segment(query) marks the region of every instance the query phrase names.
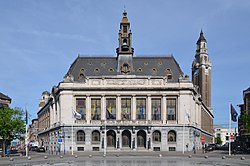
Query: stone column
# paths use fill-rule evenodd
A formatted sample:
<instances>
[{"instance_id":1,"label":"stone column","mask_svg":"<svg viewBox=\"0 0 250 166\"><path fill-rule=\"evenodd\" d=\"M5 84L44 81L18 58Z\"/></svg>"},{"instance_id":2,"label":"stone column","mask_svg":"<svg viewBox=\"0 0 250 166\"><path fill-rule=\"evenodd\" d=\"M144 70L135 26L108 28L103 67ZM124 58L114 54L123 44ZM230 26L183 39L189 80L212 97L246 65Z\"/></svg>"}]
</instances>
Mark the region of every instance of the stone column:
<instances>
[{"instance_id":1,"label":"stone column","mask_svg":"<svg viewBox=\"0 0 250 166\"><path fill-rule=\"evenodd\" d=\"M106 120L106 107L105 96L103 93L101 100L101 120Z\"/></svg>"},{"instance_id":2,"label":"stone column","mask_svg":"<svg viewBox=\"0 0 250 166\"><path fill-rule=\"evenodd\" d=\"M87 124L89 124L91 120L91 102L90 97L91 96L87 95L86 102L86 118Z\"/></svg>"},{"instance_id":3,"label":"stone column","mask_svg":"<svg viewBox=\"0 0 250 166\"><path fill-rule=\"evenodd\" d=\"M116 116L116 120L121 120L121 98L119 94L117 96L117 107Z\"/></svg>"},{"instance_id":4,"label":"stone column","mask_svg":"<svg viewBox=\"0 0 250 166\"><path fill-rule=\"evenodd\" d=\"M132 110L131 114L132 114L131 120L136 120L136 98L134 93L132 96L132 103L131 101L132 105Z\"/></svg>"},{"instance_id":5,"label":"stone column","mask_svg":"<svg viewBox=\"0 0 250 166\"><path fill-rule=\"evenodd\" d=\"M152 112L151 107L151 95L148 95L147 100L147 120L151 120L152 119L151 116Z\"/></svg>"},{"instance_id":6,"label":"stone column","mask_svg":"<svg viewBox=\"0 0 250 166\"><path fill-rule=\"evenodd\" d=\"M162 118L161 118L163 122L163 124L166 124L166 119L167 121L166 115L167 117L167 112L166 103L167 105L166 100L166 95L163 95L162 100L163 100L162 103Z\"/></svg>"}]
</instances>

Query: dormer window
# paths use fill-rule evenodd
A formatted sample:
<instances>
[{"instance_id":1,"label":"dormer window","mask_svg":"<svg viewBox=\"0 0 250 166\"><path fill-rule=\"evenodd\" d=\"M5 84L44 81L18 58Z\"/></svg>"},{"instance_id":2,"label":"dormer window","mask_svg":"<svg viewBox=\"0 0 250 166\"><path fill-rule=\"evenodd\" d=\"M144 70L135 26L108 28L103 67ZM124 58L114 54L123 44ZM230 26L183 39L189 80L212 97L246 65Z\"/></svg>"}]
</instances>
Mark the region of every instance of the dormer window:
<instances>
[{"instance_id":1,"label":"dormer window","mask_svg":"<svg viewBox=\"0 0 250 166\"><path fill-rule=\"evenodd\" d=\"M127 74L130 73L131 69L130 65L128 63L124 63L121 67L121 71L123 74Z\"/></svg>"},{"instance_id":2,"label":"dormer window","mask_svg":"<svg viewBox=\"0 0 250 166\"><path fill-rule=\"evenodd\" d=\"M143 71L142 68L138 68L137 71L138 72L142 72Z\"/></svg>"},{"instance_id":3,"label":"dormer window","mask_svg":"<svg viewBox=\"0 0 250 166\"><path fill-rule=\"evenodd\" d=\"M96 67L95 72L99 72L100 70L101 69L97 68Z\"/></svg>"},{"instance_id":4,"label":"dormer window","mask_svg":"<svg viewBox=\"0 0 250 166\"><path fill-rule=\"evenodd\" d=\"M79 82L80 81L84 81L85 79L85 75L82 73L80 73L78 77Z\"/></svg>"},{"instance_id":5,"label":"dormer window","mask_svg":"<svg viewBox=\"0 0 250 166\"><path fill-rule=\"evenodd\" d=\"M80 72L84 72L85 70L86 69L82 68L81 67Z\"/></svg>"},{"instance_id":6,"label":"dormer window","mask_svg":"<svg viewBox=\"0 0 250 166\"><path fill-rule=\"evenodd\" d=\"M170 80L172 79L172 73L171 69L167 68L165 71L166 73L167 79Z\"/></svg>"}]
</instances>

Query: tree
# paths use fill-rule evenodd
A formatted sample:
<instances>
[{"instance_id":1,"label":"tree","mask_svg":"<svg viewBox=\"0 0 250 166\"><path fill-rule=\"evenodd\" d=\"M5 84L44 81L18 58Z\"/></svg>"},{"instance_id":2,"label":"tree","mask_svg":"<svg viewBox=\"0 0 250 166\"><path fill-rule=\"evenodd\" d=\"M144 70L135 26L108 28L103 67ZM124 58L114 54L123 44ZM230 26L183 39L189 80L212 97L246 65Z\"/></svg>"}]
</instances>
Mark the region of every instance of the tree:
<instances>
[{"instance_id":1,"label":"tree","mask_svg":"<svg viewBox=\"0 0 250 166\"><path fill-rule=\"evenodd\" d=\"M16 108L12 109L8 107L5 107L0 109L0 136L3 141L3 155L5 156L6 147L6 143L12 141L12 140L21 138L25 132L25 122L23 118L25 116L25 112L21 109L20 108Z\"/></svg>"},{"instance_id":2,"label":"tree","mask_svg":"<svg viewBox=\"0 0 250 166\"><path fill-rule=\"evenodd\" d=\"M246 113L246 112L245 110L242 116L243 122L245 123L245 127L248 133L249 131L250 133L250 115Z\"/></svg>"},{"instance_id":3,"label":"tree","mask_svg":"<svg viewBox=\"0 0 250 166\"><path fill-rule=\"evenodd\" d=\"M221 146L222 142L222 141L220 137L216 137L215 140L216 145L217 144L220 144Z\"/></svg>"}]
</instances>

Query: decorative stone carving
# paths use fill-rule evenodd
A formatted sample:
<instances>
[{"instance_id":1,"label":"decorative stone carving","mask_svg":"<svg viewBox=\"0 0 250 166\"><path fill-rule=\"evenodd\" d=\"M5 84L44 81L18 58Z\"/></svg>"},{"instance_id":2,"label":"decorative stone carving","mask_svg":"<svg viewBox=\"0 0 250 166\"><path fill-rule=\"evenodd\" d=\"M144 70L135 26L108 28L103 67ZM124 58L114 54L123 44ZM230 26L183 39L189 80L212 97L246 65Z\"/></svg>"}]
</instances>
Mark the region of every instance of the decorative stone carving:
<instances>
[{"instance_id":1,"label":"decorative stone carving","mask_svg":"<svg viewBox=\"0 0 250 166\"><path fill-rule=\"evenodd\" d=\"M64 78L63 82L73 82L74 80L74 78L72 74L68 73L64 76Z\"/></svg>"}]
</instances>

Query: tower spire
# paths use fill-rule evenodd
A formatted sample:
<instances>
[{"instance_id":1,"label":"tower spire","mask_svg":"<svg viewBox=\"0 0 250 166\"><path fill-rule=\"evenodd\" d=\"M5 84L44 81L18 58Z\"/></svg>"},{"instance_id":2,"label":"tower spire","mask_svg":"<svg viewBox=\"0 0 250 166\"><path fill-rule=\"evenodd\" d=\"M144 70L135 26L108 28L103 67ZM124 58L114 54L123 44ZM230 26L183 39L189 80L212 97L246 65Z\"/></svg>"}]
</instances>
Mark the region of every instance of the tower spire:
<instances>
[{"instance_id":1,"label":"tower spire","mask_svg":"<svg viewBox=\"0 0 250 166\"><path fill-rule=\"evenodd\" d=\"M203 34L202 28L200 34L200 35L198 40L196 44L198 44L203 41L204 42L206 42L206 40Z\"/></svg>"},{"instance_id":2,"label":"tower spire","mask_svg":"<svg viewBox=\"0 0 250 166\"><path fill-rule=\"evenodd\" d=\"M118 34L119 46L117 49L117 54L121 54L126 53L126 54L130 53L133 54L132 41L132 35L130 27L130 23L127 16L127 12L125 6L124 7L123 16L121 21L120 24L120 29Z\"/></svg>"}]
</instances>

